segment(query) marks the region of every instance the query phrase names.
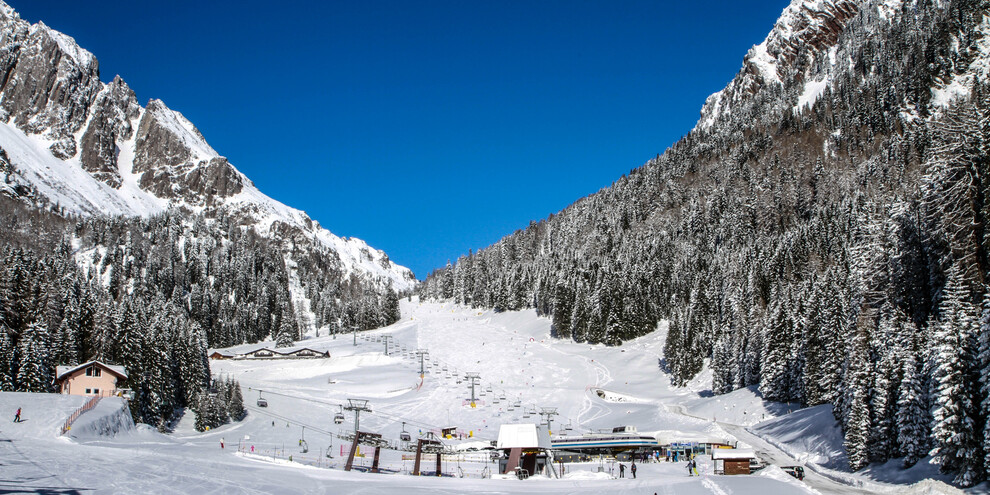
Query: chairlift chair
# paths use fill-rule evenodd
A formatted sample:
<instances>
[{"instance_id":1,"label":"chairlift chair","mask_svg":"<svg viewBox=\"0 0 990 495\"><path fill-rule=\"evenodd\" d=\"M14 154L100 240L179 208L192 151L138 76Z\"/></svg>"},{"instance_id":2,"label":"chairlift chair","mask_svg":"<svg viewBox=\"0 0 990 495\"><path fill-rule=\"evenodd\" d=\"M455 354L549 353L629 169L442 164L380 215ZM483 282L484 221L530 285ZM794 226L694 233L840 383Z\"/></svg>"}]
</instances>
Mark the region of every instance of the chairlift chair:
<instances>
[{"instance_id":1,"label":"chairlift chair","mask_svg":"<svg viewBox=\"0 0 990 495\"><path fill-rule=\"evenodd\" d=\"M262 397L262 393L259 389L259 397L257 401L257 406L260 407L267 407L268 405L267 400Z\"/></svg>"},{"instance_id":2,"label":"chairlift chair","mask_svg":"<svg viewBox=\"0 0 990 495\"><path fill-rule=\"evenodd\" d=\"M343 414L342 404L340 412L336 413L334 416L334 423L337 424L341 424L343 423L345 418Z\"/></svg>"},{"instance_id":3,"label":"chairlift chair","mask_svg":"<svg viewBox=\"0 0 990 495\"><path fill-rule=\"evenodd\" d=\"M411 436L405 429L405 422L402 422L403 426L402 430L400 434L400 440L404 442L410 442L411 440Z\"/></svg>"}]
</instances>

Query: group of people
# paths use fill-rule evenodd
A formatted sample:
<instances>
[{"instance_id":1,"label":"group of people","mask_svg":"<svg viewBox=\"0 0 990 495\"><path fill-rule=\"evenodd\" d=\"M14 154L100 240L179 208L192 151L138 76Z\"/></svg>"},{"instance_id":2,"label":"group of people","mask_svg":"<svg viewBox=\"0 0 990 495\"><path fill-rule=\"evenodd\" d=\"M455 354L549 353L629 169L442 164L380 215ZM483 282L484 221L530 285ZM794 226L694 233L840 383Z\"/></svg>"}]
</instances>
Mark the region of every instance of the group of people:
<instances>
[{"instance_id":1,"label":"group of people","mask_svg":"<svg viewBox=\"0 0 990 495\"><path fill-rule=\"evenodd\" d=\"M637 478L636 477L637 467L634 459L630 467L631 474L633 479ZM625 469L625 465L621 463L619 465L619 478L624 478Z\"/></svg>"},{"instance_id":2,"label":"group of people","mask_svg":"<svg viewBox=\"0 0 990 495\"><path fill-rule=\"evenodd\" d=\"M700 476L697 465L697 461L693 458L689 458L687 462L688 476ZM630 470L633 478L635 480L637 468L635 459L633 459L630 466ZM624 478L626 466L619 462L619 478ZM669 454L668 459L669 461Z\"/></svg>"}]
</instances>

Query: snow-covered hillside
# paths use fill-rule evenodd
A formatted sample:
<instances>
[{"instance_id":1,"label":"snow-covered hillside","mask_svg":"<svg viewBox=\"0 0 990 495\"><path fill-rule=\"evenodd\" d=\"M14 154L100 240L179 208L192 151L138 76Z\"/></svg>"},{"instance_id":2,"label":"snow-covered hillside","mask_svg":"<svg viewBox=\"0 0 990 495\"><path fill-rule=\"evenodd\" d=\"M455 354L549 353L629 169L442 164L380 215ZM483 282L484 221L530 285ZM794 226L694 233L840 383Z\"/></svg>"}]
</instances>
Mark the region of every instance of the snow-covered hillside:
<instances>
[{"instance_id":1,"label":"snow-covered hillside","mask_svg":"<svg viewBox=\"0 0 990 495\"><path fill-rule=\"evenodd\" d=\"M480 448L497 438L499 425L540 422L533 409L557 407L552 430L576 434L619 425L634 425L643 433L685 440L716 437L735 442L729 424L692 417L689 411L709 411L716 407L692 391L670 387L669 377L657 368L659 333L645 336L619 349L551 340L548 321L530 311L495 314L448 304L421 304L416 300L403 302L403 320L389 327L356 335L346 334L307 339L298 344L332 353L330 359L212 361L214 374L236 378L242 385L249 412L246 420L203 433L194 432L191 412L181 421L174 435L162 435L144 426L121 425L113 437L85 433L73 438L56 436L61 421L82 401L48 394L0 394L0 417L12 417L14 409L23 406L26 423L5 425L0 431L4 459L18 459L5 470L4 479L22 488L83 489L97 493L130 492L186 493L190 492L317 493L332 485L334 493L682 493L691 494L864 493L813 474L802 483L771 467L752 476L715 476L707 456L698 461L702 477L686 477L685 463L642 463L636 479L617 479L608 472L616 466L606 461L567 464L564 479L534 478L528 481L481 478L486 469L494 467L487 455L466 451L444 459L443 470L453 478L411 477L412 462L405 451L385 450L380 463L391 475L342 471L347 444L338 437L354 430L353 414L347 411L345 423L336 426L331 418L348 399L366 399L372 411L361 414L361 430L380 433L396 446L403 427L415 439L424 433L455 425L467 438L444 441L454 449ZM457 380L467 371L481 374L478 407L467 405L468 387ZM750 395L737 397L772 416L779 408ZM85 413L77 424L99 422L95 415L112 415L116 409L112 405ZM416 349L428 350L426 378L420 380ZM367 450L355 463L366 468L373 461ZM906 487L875 484L869 489L894 489L907 492ZM266 398L268 407L256 407L258 397ZM389 336L389 355L385 355L385 336ZM233 348L240 352L259 346Z\"/></svg>"},{"instance_id":2,"label":"snow-covered hillside","mask_svg":"<svg viewBox=\"0 0 990 495\"><path fill-rule=\"evenodd\" d=\"M0 1L0 46L12 54L0 63L7 76L0 86L0 149L6 151L12 170L2 191L17 196L10 183L31 187L49 203L76 215L148 216L170 209L223 212L267 235L295 242L309 242L338 254L343 271L372 280L388 280L397 291L410 290L416 283L412 273L360 239L338 237L311 219L307 214L268 197L212 147L191 121L159 100L152 100L142 109L133 92L119 76L109 83L100 81L99 65L93 54L78 46L74 39L39 22L31 26L7 5Z\"/></svg>"}]
</instances>

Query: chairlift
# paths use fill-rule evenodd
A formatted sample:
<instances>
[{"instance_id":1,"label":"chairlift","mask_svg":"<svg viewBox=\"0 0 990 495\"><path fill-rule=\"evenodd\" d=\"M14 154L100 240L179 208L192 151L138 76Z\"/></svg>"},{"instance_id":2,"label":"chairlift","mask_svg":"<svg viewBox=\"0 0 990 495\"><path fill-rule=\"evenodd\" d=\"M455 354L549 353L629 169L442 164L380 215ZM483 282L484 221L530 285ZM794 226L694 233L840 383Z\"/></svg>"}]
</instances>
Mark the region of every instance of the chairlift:
<instances>
[{"instance_id":1,"label":"chairlift","mask_svg":"<svg viewBox=\"0 0 990 495\"><path fill-rule=\"evenodd\" d=\"M266 400L260 395L262 394L260 390L259 391L259 397L257 401L257 406L260 407L268 407L268 404Z\"/></svg>"},{"instance_id":2,"label":"chairlift","mask_svg":"<svg viewBox=\"0 0 990 495\"><path fill-rule=\"evenodd\" d=\"M400 440L404 442L410 442L411 440L411 436L405 429L405 421L401 424L403 425L402 430L400 434Z\"/></svg>"},{"instance_id":3,"label":"chairlift","mask_svg":"<svg viewBox=\"0 0 990 495\"><path fill-rule=\"evenodd\" d=\"M485 391L487 392L491 392L493 391L491 386L487 386L489 387L486 387Z\"/></svg>"},{"instance_id":4,"label":"chairlift","mask_svg":"<svg viewBox=\"0 0 990 495\"><path fill-rule=\"evenodd\" d=\"M343 414L342 404L340 407L341 409L339 412L334 415L334 423L337 424L341 424L343 423L345 418Z\"/></svg>"},{"instance_id":5,"label":"chairlift","mask_svg":"<svg viewBox=\"0 0 990 495\"><path fill-rule=\"evenodd\" d=\"M302 432L301 437L299 440L299 445L301 448L301 453L308 453L308 444L304 438L305 426L302 427Z\"/></svg>"}]
</instances>

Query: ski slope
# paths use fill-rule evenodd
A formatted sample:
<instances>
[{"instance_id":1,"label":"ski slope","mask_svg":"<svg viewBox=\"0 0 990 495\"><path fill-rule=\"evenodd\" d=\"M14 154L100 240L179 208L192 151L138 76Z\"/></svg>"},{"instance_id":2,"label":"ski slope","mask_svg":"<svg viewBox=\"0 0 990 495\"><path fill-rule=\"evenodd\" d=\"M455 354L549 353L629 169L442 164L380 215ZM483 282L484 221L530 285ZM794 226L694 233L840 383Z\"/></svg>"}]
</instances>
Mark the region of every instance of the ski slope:
<instances>
[{"instance_id":1,"label":"ski slope","mask_svg":"<svg viewBox=\"0 0 990 495\"><path fill-rule=\"evenodd\" d=\"M592 493L763 494L842 493L841 484L831 483L838 490L817 490L771 466L752 476L714 476L709 458L699 458L700 477L688 477L684 462L640 464L638 479L615 479L609 472L618 468L609 462L571 463L562 479L535 477L524 481L481 476L497 469L485 453L471 451L496 439L500 424L541 422L532 412L554 406L559 414L552 417L554 433L577 434L620 425L635 425L640 431L675 438L735 438L726 429L701 414L733 409L689 390L674 388L656 365L664 333L659 331L615 348L550 340L549 322L530 311L497 314L448 304L420 303L414 299L401 302L402 321L374 331L306 339L298 345L330 351L331 359L210 361L214 375L235 377L241 384L249 411L246 420L203 433L193 431L193 415L184 416L174 433L165 436L143 425L118 424L114 437L96 433L96 428L74 428L68 436L57 437L59 424L82 402L79 398L44 394L0 393L0 417L12 418L17 407L24 407L25 424L1 423L0 454L4 464L0 490L76 490L95 493L534 493ZM380 464L390 475L343 470L347 444L338 437L354 430L354 413L345 412L346 420L337 426L332 418L349 399L367 400L371 411L360 414L360 430L379 433L398 446L403 427L415 439L421 434L454 425L465 438L444 441L463 453L445 458L442 470L451 477L412 477L409 452L383 450ZM736 393L749 411L770 417L787 408L764 404L753 394ZM468 371L481 375L474 408L469 405L468 382L456 383ZM117 405L101 406L79 417L82 424L97 422L100 407L113 412ZM420 378L417 349L427 350L425 378ZM358 468L371 466L370 450L354 462ZM231 347L231 351L246 351L261 345ZM257 407L259 395L269 406ZM386 335L390 349L385 355Z\"/></svg>"}]
</instances>

